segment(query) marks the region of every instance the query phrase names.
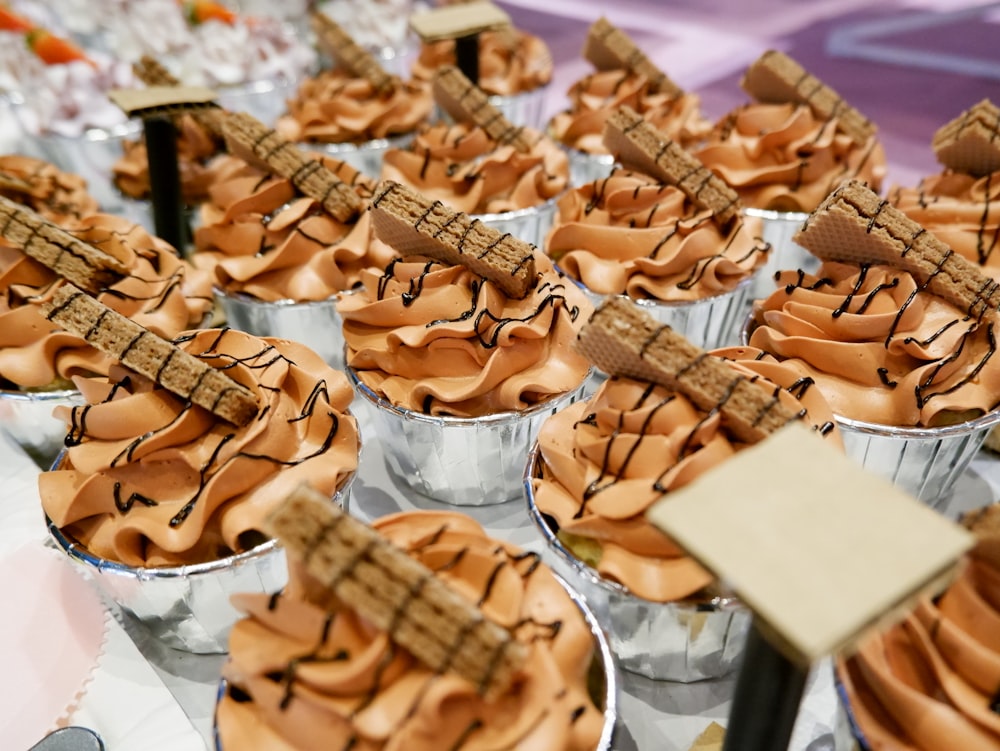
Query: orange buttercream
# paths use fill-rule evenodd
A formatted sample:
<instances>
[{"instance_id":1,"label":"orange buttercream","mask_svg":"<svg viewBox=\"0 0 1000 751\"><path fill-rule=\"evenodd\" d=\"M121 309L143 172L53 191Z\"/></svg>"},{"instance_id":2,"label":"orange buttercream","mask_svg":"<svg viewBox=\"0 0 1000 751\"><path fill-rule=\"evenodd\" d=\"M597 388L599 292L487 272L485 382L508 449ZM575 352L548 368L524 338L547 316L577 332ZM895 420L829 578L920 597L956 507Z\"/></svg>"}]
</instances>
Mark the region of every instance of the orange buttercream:
<instances>
[{"instance_id":1,"label":"orange buttercream","mask_svg":"<svg viewBox=\"0 0 1000 751\"><path fill-rule=\"evenodd\" d=\"M754 103L743 106L721 119L704 145L694 151L699 159L735 189L747 207L780 211L809 212L816 208L833 189L847 179L858 178L878 193L886 172L886 158L880 143L874 135L862 146L855 144L838 126L837 118L819 119L807 105Z\"/></svg>"},{"instance_id":2,"label":"orange buttercream","mask_svg":"<svg viewBox=\"0 0 1000 751\"><path fill-rule=\"evenodd\" d=\"M172 338L182 331L201 325L212 309L211 278L179 257L171 246L146 232L141 226L112 215L92 214L76 223L71 232L82 240L119 259L130 273L97 295L98 300L161 336ZM14 389L35 389L62 386L75 375L106 374L113 361L99 352L78 336L62 331L45 319L40 308L65 282L51 271L18 250L0 246L0 289L5 293L0 302L0 383Z\"/></svg>"},{"instance_id":3,"label":"orange buttercream","mask_svg":"<svg viewBox=\"0 0 1000 751\"><path fill-rule=\"evenodd\" d=\"M838 416L889 426L933 426L970 419L992 410L1000 400L1000 358L995 357L995 323L991 317L978 322L945 300L924 290L909 273L885 266L862 266L825 262L814 275L788 271L779 273L774 294L756 304L751 345L769 352L815 383Z\"/></svg>"},{"instance_id":4,"label":"orange buttercream","mask_svg":"<svg viewBox=\"0 0 1000 751\"><path fill-rule=\"evenodd\" d=\"M15 154L0 156L0 195L29 207L50 221L63 226L69 226L82 218L98 211L98 202L88 192L86 180L81 176L63 171L51 163L31 157ZM6 184L4 178L12 178L11 184Z\"/></svg>"},{"instance_id":5,"label":"orange buttercream","mask_svg":"<svg viewBox=\"0 0 1000 751\"><path fill-rule=\"evenodd\" d=\"M401 82L388 93L379 94L368 80L359 78L340 68L326 70L302 82L294 98L288 101L288 113L279 119L275 129L288 139L297 142L332 143L358 143L412 132L429 117L432 107L432 99L427 82Z\"/></svg>"},{"instance_id":6,"label":"orange buttercream","mask_svg":"<svg viewBox=\"0 0 1000 751\"><path fill-rule=\"evenodd\" d=\"M292 300L296 302L323 300L360 284L362 269L371 266L382 268L395 254L383 245L370 242L368 213L364 212L353 222L343 224L323 209L318 201L300 194L288 179L263 173L245 164L212 187L209 201L201 206L201 225L195 232L195 264L212 270L219 285L228 293L244 293L265 301ZM372 194L371 183L352 167L328 156L319 160L345 182L353 186L359 197L366 201Z\"/></svg>"},{"instance_id":7,"label":"orange buttercream","mask_svg":"<svg viewBox=\"0 0 1000 751\"><path fill-rule=\"evenodd\" d=\"M258 416L246 427L237 427L175 395L146 378L116 366L111 378L76 379L87 405L55 411L69 426L65 459L58 469L40 475L39 488L45 514L67 535L75 539L93 555L130 566L171 566L211 561L250 549L265 540L263 523L271 508L304 480L331 497L357 469L359 442L356 420L346 411L354 394L343 373L331 368L307 348L286 340L257 338L234 330L207 329L185 334L179 341L181 348L225 372L255 393L259 406Z\"/></svg>"},{"instance_id":8,"label":"orange buttercream","mask_svg":"<svg viewBox=\"0 0 1000 751\"><path fill-rule=\"evenodd\" d=\"M702 299L732 290L766 261L768 246L762 241L760 221L749 218L723 230L709 212L695 206L679 188L661 184L639 173L616 169L610 177L580 186L559 199L557 216L545 244L546 252L564 272L598 294L627 294L630 298L674 301Z\"/></svg>"},{"instance_id":9,"label":"orange buttercream","mask_svg":"<svg viewBox=\"0 0 1000 751\"><path fill-rule=\"evenodd\" d=\"M593 635L577 607L538 556L489 537L473 519L453 512L416 511L382 517L373 524L383 535L435 572L530 647L529 659L509 690L487 703L472 683L452 673L436 674L362 620L344 603L337 602L293 561L288 588L278 595L236 595L233 603L248 615L230 633L230 658L222 671L229 685L217 708L216 723L222 750L351 748L360 751L391 748L424 751L453 748L498 749L594 750L600 740L604 717L588 693L588 672L594 653Z\"/></svg>"},{"instance_id":10,"label":"orange buttercream","mask_svg":"<svg viewBox=\"0 0 1000 751\"><path fill-rule=\"evenodd\" d=\"M562 193L568 185L569 173L568 158L555 142L526 127L523 134L533 145L530 152L523 153L508 145L502 145L495 141L481 128L465 123L453 124L440 123L421 130L407 149L390 149L384 156L382 177L411 187L432 199L439 200L460 211L471 214L494 214L538 206Z\"/></svg>"},{"instance_id":11,"label":"orange buttercream","mask_svg":"<svg viewBox=\"0 0 1000 751\"><path fill-rule=\"evenodd\" d=\"M666 387L627 378L614 377L604 382L588 401L577 402L547 418L539 432L540 471L533 481L535 504L540 511L552 518L569 548L578 553L599 550L596 560L588 560L602 577L622 584L638 597L657 602L671 602L695 596L714 582L711 576L646 519L645 512L673 490L683 487L745 447L727 432L716 409L710 412L697 408L685 396ZM806 422L839 443L832 415L818 390L802 386L795 372L753 348L731 348L713 351L737 370L775 393L794 413L806 409Z\"/></svg>"},{"instance_id":12,"label":"orange buttercream","mask_svg":"<svg viewBox=\"0 0 1000 751\"><path fill-rule=\"evenodd\" d=\"M472 417L523 409L578 388L589 371L589 363L571 347L578 331L593 308L573 282L557 274L544 256L536 253L537 283L524 300L511 299L496 285L460 266L448 266L413 255L393 262L382 273L370 268L362 273L362 290L337 302L347 346L346 362L367 386L399 407L427 414Z\"/></svg>"},{"instance_id":13,"label":"orange buttercream","mask_svg":"<svg viewBox=\"0 0 1000 751\"><path fill-rule=\"evenodd\" d=\"M686 147L694 146L705 138L712 129L712 124L700 111L700 99L697 95L685 92L675 96L659 92L651 92L648 79L631 71L617 69L594 72L574 83L567 92L570 103L569 108L553 116L549 123L548 131L552 137L566 146L584 152L603 155L609 153L603 142L604 123L610 115L622 106L630 107L666 136Z\"/></svg>"},{"instance_id":14,"label":"orange buttercream","mask_svg":"<svg viewBox=\"0 0 1000 751\"><path fill-rule=\"evenodd\" d=\"M476 84L489 95L511 96L535 90L551 81L553 73L553 60L547 45L540 37L515 29L482 32L478 37L479 53L479 78ZM456 65L455 43L452 39L423 45L418 58L411 67L414 79L430 81L438 68L447 65Z\"/></svg>"}]
</instances>

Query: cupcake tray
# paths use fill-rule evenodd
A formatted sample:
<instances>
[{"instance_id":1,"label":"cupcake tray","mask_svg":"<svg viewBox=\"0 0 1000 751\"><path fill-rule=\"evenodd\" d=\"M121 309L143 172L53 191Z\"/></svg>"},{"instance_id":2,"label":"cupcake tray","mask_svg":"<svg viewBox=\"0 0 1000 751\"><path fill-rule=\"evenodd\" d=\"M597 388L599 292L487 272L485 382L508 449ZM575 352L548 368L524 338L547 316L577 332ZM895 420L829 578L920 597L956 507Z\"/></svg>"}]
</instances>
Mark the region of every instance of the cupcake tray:
<instances>
[{"instance_id":1,"label":"cupcake tray","mask_svg":"<svg viewBox=\"0 0 1000 751\"><path fill-rule=\"evenodd\" d=\"M172 650L149 636L142 627L120 613L112 612L106 649L97 659L93 678L70 719L95 728L115 750L193 751L211 739L213 712L223 655L193 655ZM725 725L736 674L717 680L685 684L665 683L622 671L618 729L614 748L626 751L652 749L686 751L711 721ZM35 478L37 470L30 458L0 434L0 481L5 489L0 505L0 555L26 543L47 544L39 507ZM358 476L351 490L350 511L365 520L414 508L454 508L408 493L388 474L367 406L358 402L354 408L360 422L364 446ZM830 664L826 660L813 669L791 747L792 751L850 749L846 719L839 709ZM551 563L550 554L528 515L524 500L516 499L503 504L461 509L478 520L490 534L542 554ZM952 518L959 512L1000 500L1000 458L982 451L961 479L945 513ZM123 708L133 706L135 695L144 697L143 708L125 724Z\"/></svg>"}]
</instances>

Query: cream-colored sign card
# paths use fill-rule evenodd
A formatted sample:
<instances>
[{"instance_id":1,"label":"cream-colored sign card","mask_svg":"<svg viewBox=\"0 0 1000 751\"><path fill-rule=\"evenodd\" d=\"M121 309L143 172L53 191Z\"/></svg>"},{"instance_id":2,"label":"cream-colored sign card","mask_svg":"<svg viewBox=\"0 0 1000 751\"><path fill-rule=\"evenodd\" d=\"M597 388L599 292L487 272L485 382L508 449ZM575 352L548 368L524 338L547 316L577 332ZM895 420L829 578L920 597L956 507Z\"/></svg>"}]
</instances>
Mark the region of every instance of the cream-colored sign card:
<instances>
[{"instance_id":1,"label":"cream-colored sign card","mask_svg":"<svg viewBox=\"0 0 1000 751\"><path fill-rule=\"evenodd\" d=\"M203 105L213 103L217 98L217 93L210 88L197 86L152 86L143 88L111 90L108 95L112 102L127 115L132 116L148 110L189 105Z\"/></svg>"},{"instance_id":2,"label":"cream-colored sign card","mask_svg":"<svg viewBox=\"0 0 1000 751\"><path fill-rule=\"evenodd\" d=\"M491 2L480 1L444 6L412 15L410 19L410 26L425 43L474 35L487 31L508 27L512 24L509 15Z\"/></svg>"}]
</instances>

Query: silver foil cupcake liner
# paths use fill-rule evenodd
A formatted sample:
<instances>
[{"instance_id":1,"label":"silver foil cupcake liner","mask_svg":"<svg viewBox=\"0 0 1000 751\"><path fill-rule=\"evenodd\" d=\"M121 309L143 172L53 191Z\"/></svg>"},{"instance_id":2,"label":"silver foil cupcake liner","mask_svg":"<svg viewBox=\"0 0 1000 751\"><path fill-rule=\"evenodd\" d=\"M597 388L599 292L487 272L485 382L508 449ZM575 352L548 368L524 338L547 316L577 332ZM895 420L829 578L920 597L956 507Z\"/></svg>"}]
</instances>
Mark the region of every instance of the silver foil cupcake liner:
<instances>
[{"instance_id":1,"label":"silver foil cupcake liner","mask_svg":"<svg viewBox=\"0 0 1000 751\"><path fill-rule=\"evenodd\" d=\"M548 90L548 85L543 85L532 90L514 95L489 95L489 102L498 108L509 121L515 125L541 129L544 125L545 106Z\"/></svg>"},{"instance_id":2,"label":"silver foil cupcake liner","mask_svg":"<svg viewBox=\"0 0 1000 751\"><path fill-rule=\"evenodd\" d=\"M576 188L609 177L615 167L615 157L609 154L593 154L569 147L563 146L569 158L570 180L570 188Z\"/></svg>"},{"instance_id":3,"label":"silver foil cupcake liner","mask_svg":"<svg viewBox=\"0 0 1000 751\"><path fill-rule=\"evenodd\" d=\"M298 342L310 348L328 363L339 368L343 365L344 342L340 317L336 309L337 296L319 301L297 302L291 300L267 301L239 293L228 293L216 287L214 292L226 318L228 327L255 335L282 338Z\"/></svg>"},{"instance_id":4,"label":"silver foil cupcake liner","mask_svg":"<svg viewBox=\"0 0 1000 751\"><path fill-rule=\"evenodd\" d=\"M66 424L52 415L53 409L58 406L77 406L85 402L77 389L27 392L0 390L0 429L19 445L35 462L41 469L49 469L63 448L67 429Z\"/></svg>"},{"instance_id":5,"label":"silver foil cupcake liner","mask_svg":"<svg viewBox=\"0 0 1000 751\"><path fill-rule=\"evenodd\" d=\"M217 96L217 103L224 109L231 112L244 112L248 113L267 126L272 127L287 108L287 100L294 96L300 81L296 80L261 80L227 86L220 86L215 89Z\"/></svg>"},{"instance_id":6,"label":"silver foil cupcake liner","mask_svg":"<svg viewBox=\"0 0 1000 751\"><path fill-rule=\"evenodd\" d=\"M775 290L774 276L777 271L801 269L811 273L820 267L820 260L803 247L793 242L792 239L810 214L801 212L786 212L749 208L743 208L744 215L761 219L762 225L763 239L771 245L771 251L764 267L755 279L752 291L753 299L766 298Z\"/></svg>"},{"instance_id":7,"label":"silver foil cupcake liner","mask_svg":"<svg viewBox=\"0 0 1000 751\"><path fill-rule=\"evenodd\" d=\"M230 603L230 595L237 592L261 592L270 594L280 590L287 582L287 567L284 550L276 540L270 540L246 552L214 561L183 566L155 568L131 567L92 555L80 544L65 534L47 517L46 523L54 544L85 570L102 594L139 622L150 635L174 649L201 654L227 653L229 632L241 615ZM349 482L335 495L332 502L348 508Z\"/></svg>"},{"instance_id":8,"label":"silver foil cupcake liner","mask_svg":"<svg viewBox=\"0 0 1000 751\"><path fill-rule=\"evenodd\" d=\"M530 453L524 474L524 486L530 518L541 533L554 560L553 566L581 593L608 634L610 644L621 668L653 679L686 683L725 676L736 667L743 652L751 617L750 611L734 598L717 598L701 602L659 603L640 598L618 583L607 580L568 550L558 538L554 520L539 509L535 503L532 480L538 476L540 455L536 444Z\"/></svg>"},{"instance_id":9,"label":"silver foil cupcake liner","mask_svg":"<svg viewBox=\"0 0 1000 751\"><path fill-rule=\"evenodd\" d=\"M369 178L376 180L380 179L384 154L391 149L406 149L414 139L414 133L407 134L372 140L360 143L331 143L305 142L298 144L304 149L320 153L345 162Z\"/></svg>"},{"instance_id":10,"label":"silver foil cupcake liner","mask_svg":"<svg viewBox=\"0 0 1000 751\"><path fill-rule=\"evenodd\" d=\"M553 223L558 206L558 197L555 197L538 206L494 214L474 214L470 216L503 233L507 233L537 247L541 247L547 234Z\"/></svg>"},{"instance_id":11,"label":"silver foil cupcake liner","mask_svg":"<svg viewBox=\"0 0 1000 751\"><path fill-rule=\"evenodd\" d=\"M600 702L604 721L600 738L594 751L612 751L619 711L618 706L621 681L608 639L600 623L582 595L578 592L559 574L555 573L555 577L581 612L589 627L594 639L594 652L589 675L589 683L595 702ZM214 747L216 751L224 751L217 724L213 718L213 733ZM227 680L221 679L217 695L217 706L227 690Z\"/></svg>"},{"instance_id":12,"label":"silver foil cupcake liner","mask_svg":"<svg viewBox=\"0 0 1000 751\"><path fill-rule=\"evenodd\" d=\"M372 409L372 415L388 469L403 485L428 498L457 506L482 506L502 503L521 496L524 462L541 424L548 416L581 398L587 384L586 378L577 389L520 412L506 412L477 418L435 417L394 406L362 382L352 367L344 369L357 392Z\"/></svg>"}]
</instances>

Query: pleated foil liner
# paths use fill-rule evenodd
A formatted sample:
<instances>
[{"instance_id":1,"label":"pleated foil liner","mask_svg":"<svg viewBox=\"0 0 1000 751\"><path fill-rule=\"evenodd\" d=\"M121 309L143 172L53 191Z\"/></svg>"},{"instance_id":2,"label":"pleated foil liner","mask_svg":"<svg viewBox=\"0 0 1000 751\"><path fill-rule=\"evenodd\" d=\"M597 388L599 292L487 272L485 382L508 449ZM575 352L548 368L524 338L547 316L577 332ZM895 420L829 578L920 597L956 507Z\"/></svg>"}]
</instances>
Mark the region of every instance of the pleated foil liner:
<instances>
[{"instance_id":1,"label":"pleated foil liner","mask_svg":"<svg viewBox=\"0 0 1000 751\"><path fill-rule=\"evenodd\" d=\"M545 237L552 225L557 208L558 197L555 197L538 206L500 213L486 214L473 214L469 216L499 231L513 236L540 248L544 242Z\"/></svg>"},{"instance_id":2,"label":"pleated foil liner","mask_svg":"<svg viewBox=\"0 0 1000 751\"><path fill-rule=\"evenodd\" d=\"M615 158L609 154L592 154L576 149L563 146L569 158L570 172L570 185L573 189L609 177L615 166Z\"/></svg>"},{"instance_id":3,"label":"pleated foil liner","mask_svg":"<svg viewBox=\"0 0 1000 751\"><path fill-rule=\"evenodd\" d=\"M428 498L458 506L481 506L502 503L521 496L524 462L541 424L548 416L581 398L588 383L587 377L577 389L520 412L507 412L476 418L437 417L394 406L362 382L353 368L346 367L345 371L359 396L371 407L370 411L389 472L404 486Z\"/></svg>"},{"instance_id":4,"label":"pleated foil liner","mask_svg":"<svg viewBox=\"0 0 1000 751\"><path fill-rule=\"evenodd\" d=\"M771 251L762 270L755 278L752 290L752 299L762 299L770 295L775 289L774 276L776 272L786 270L801 270L812 273L820 267L820 260L803 247L791 241L810 214L802 212L787 212L748 208L744 208L743 212L745 216L761 218L763 227L763 239L771 245Z\"/></svg>"},{"instance_id":5,"label":"pleated foil liner","mask_svg":"<svg viewBox=\"0 0 1000 751\"><path fill-rule=\"evenodd\" d=\"M346 163L373 180L377 180L381 177L382 164L385 153L392 149L406 149L414 139L414 132L357 143L329 143L307 142L298 144L305 150L321 153Z\"/></svg>"},{"instance_id":6,"label":"pleated foil liner","mask_svg":"<svg viewBox=\"0 0 1000 751\"><path fill-rule=\"evenodd\" d=\"M103 595L141 623L150 635L174 649L199 654L227 653L229 632L241 615L230 603L230 595L237 592L260 592L270 594L280 590L287 582L287 567L284 550L276 540L270 540L246 552L214 561L183 566L156 568L130 567L95 556L74 540L61 532L51 520L45 519L54 545L81 566ZM349 501L349 482L331 501L347 508Z\"/></svg>"},{"instance_id":7,"label":"pleated foil liner","mask_svg":"<svg viewBox=\"0 0 1000 751\"><path fill-rule=\"evenodd\" d=\"M566 548L558 538L553 520L535 506L532 479L538 476L540 455L536 444L530 453L524 475L524 484L529 516L544 538L555 570L564 576L581 593L608 634L610 645L621 668L656 680L686 683L722 677L736 668L744 650L751 613L734 598L718 598L703 602L662 603L649 601L632 594L624 586L605 579Z\"/></svg>"},{"instance_id":8,"label":"pleated foil liner","mask_svg":"<svg viewBox=\"0 0 1000 751\"><path fill-rule=\"evenodd\" d=\"M328 364L338 368L343 367L343 356L344 342L340 317L336 310L338 295L319 301L296 302L291 300L283 300L271 302L240 293L230 293L215 287L214 293L222 309L229 327L255 335L282 338L301 343L320 355Z\"/></svg>"},{"instance_id":9,"label":"pleated foil liner","mask_svg":"<svg viewBox=\"0 0 1000 751\"><path fill-rule=\"evenodd\" d=\"M63 422L52 415L54 407L83 405L84 401L79 391L75 389L32 392L0 390L0 429L28 454L41 469L48 469L63 448L68 426Z\"/></svg>"},{"instance_id":10,"label":"pleated foil liner","mask_svg":"<svg viewBox=\"0 0 1000 751\"><path fill-rule=\"evenodd\" d=\"M601 735L595 751L612 751L618 716L618 705L621 681L614 656L607 637L599 621L583 596L572 587L563 577L556 573L555 577L582 613L591 631L594 641L594 652L590 672L590 686L593 693L592 697L599 708L603 710L604 721ZM224 751L217 723L213 722L214 747L216 751ZM227 680L221 679L216 700L220 702L227 690Z\"/></svg>"}]
</instances>

